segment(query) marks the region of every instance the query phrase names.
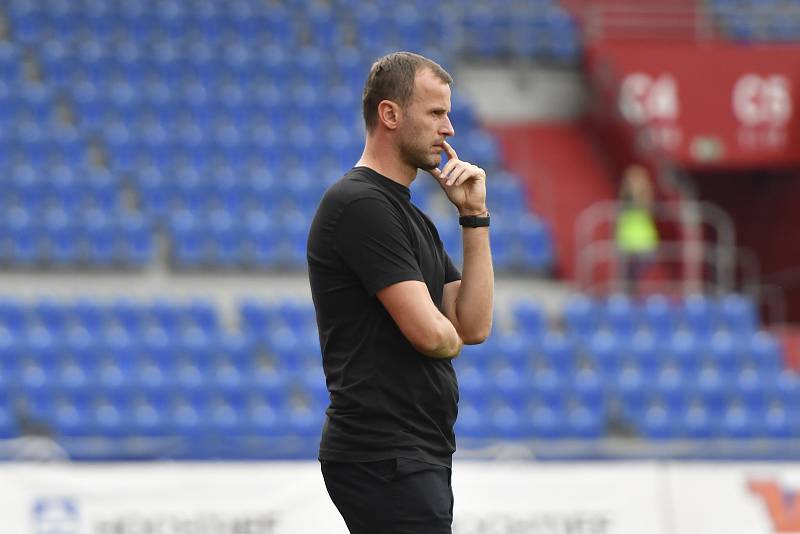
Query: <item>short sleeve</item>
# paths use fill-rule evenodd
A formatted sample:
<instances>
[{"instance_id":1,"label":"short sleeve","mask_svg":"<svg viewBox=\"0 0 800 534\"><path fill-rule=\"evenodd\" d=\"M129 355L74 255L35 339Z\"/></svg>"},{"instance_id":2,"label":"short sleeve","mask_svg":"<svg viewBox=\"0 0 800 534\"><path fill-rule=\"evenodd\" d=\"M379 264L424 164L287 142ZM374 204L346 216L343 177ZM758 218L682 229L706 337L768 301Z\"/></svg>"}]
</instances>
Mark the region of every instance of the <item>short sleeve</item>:
<instances>
[{"instance_id":1,"label":"short sleeve","mask_svg":"<svg viewBox=\"0 0 800 534\"><path fill-rule=\"evenodd\" d=\"M445 251L445 284L456 281L462 279L462 275L460 271L456 266L448 254Z\"/></svg>"},{"instance_id":2,"label":"short sleeve","mask_svg":"<svg viewBox=\"0 0 800 534\"><path fill-rule=\"evenodd\" d=\"M371 295L388 286L402 281L413 280L424 281L408 232L402 220L402 216L390 202L378 198L368 197L353 201L345 207L337 225L335 236L335 245L345 263L352 269Z\"/></svg>"}]
</instances>

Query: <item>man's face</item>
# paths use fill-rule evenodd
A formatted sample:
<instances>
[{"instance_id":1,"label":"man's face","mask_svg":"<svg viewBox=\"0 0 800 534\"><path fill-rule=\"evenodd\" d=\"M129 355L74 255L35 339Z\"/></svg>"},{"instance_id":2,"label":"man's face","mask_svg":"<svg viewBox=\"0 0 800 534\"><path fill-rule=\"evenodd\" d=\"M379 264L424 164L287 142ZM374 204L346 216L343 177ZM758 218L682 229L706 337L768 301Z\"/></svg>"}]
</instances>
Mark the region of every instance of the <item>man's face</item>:
<instances>
[{"instance_id":1,"label":"man's face","mask_svg":"<svg viewBox=\"0 0 800 534\"><path fill-rule=\"evenodd\" d=\"M436 168L440 164L443 143L447 137L454 135L454 131L448 116L451 106L450 98L451 92L449 85L438 78L430 69L424 68L416 73L415 86L411 101L403 111L403 120L398 129L398 144L401 156L406 163L418 169L429 170Z\"/></svg>"}]
</instances>

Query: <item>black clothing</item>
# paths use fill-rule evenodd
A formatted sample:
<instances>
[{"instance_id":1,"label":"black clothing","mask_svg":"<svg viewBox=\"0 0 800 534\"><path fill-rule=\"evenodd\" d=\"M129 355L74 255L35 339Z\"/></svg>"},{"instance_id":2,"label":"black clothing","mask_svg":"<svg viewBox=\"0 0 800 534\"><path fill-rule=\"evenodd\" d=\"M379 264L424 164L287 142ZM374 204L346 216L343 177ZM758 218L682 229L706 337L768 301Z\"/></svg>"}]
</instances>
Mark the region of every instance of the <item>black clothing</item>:
<instances>
[{"instance_id":1,"label":"black clothing","mask_svg":"<svg viewBox=\"0 0 800 534\"><path fill-rule=\"evenodd\" d=\"M410 190L366 167L355 167L330 188L323 197L311 226L307 250L310 284L315 307L330 403L322 435L319 459L341 462L368 462L403 457L449 467L455 447L453 428L457 412L458 391L455 373L450 359L436 359L425 356L414 349L376 296L379 290L402 281L417 280L425 283L435 304L441 308L444 284L460 279L460 273L447 255L434 225L410 200Z\"/></svg>"},{"instance_id":2,"label":"black clothing","mask_svg":"<svg viewBox=\"0 0 800 534\"><path fill-rule=\"evenodd\" d=\"M453 499L450 468L401 458L366 463L346 462L322 462L322 472L329 495L343 517L351 534L451 534L453 515Z\"/></svg>"}]
</instances>

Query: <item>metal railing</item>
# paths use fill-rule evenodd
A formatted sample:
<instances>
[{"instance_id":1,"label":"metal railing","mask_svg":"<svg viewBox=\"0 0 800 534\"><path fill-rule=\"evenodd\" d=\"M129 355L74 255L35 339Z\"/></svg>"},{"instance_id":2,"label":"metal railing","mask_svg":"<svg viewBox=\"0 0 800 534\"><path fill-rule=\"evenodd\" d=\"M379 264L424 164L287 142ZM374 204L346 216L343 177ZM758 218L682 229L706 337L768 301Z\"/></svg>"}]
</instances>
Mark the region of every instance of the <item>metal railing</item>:
<instances>
[{"instance_id":1,"label":"metal railing","mask_svg":"<svg viewBox=\"0 0 800 534\"><path fill-rule=\"evenodd\" d=\"M735 281L736 239L734 226L730 218L723 210L708 202L684 201L657 203L653 205L652 214L655 221L676 223L684 230L690 229L694 236L703 236L703 227L711 228L714 232L714 246L712 247L704 242L684 239L672 244L663 242L659 248L663 250L662 254L676 254L682 258L685 264L684 272L689 272L693 266L706 261L705 256L711 255L712 265L715 272L715 282L721 291L732 291ZM612 229L622 206L620 202L598 202L584 210L578 217L576 224L576 280L581 287L588 287L592 285L590 277L595 265L599 261L610 262L609 254L599 245L595 246L597 230L605 226ZM610 249L618 256L613 242L609 241Z\"/></svg>"},{"instance_id":2,"label":"metal railing","mask_svg":"<svg viewBox=\"0 0 800 534\"><path fill-rule=\"evenodd\" d=\"M656 221L677 223L682 226L695 225L695 236L703 236L702 228L713 229L713 234L697 240L662 240L648 260L654 265L679 267L665 270L681 274L654 282L647 281L645 290L687 295L696 292L720 295L732 292L744 294L763 307L765 321L772 324L784 324L786 315L786 300L782 288L775 284L766 284L762 282L760 261L752 251L737 246L734 226L728 214L713 204L706 202L685 201L658 203L653 206L653 216ZM576 249L575 280L580 290L592 293L607 293L625 291L626 282L620 270L623 259L614 238L598 237L600 230L606 226L612 235L621 204L617 202L600 202L589 207L580 214L576 223ZM611 276L604 278L596 275L602 267L606 267ZM695 277L687 277L686 273L696 273Z\"/></svg>"},{"instance_id":3,"label":"metal railing","mask_svg":"<svg viewBox=\"0 0 800 534\"><path fill-rule=\"evenodd\" d=\"M624 39L671 40L708 40L718 37L717 26L709 12L700 5L676 5L666 2L655 4L644 4L632 3L589 3L585 8L584 26L588 40L609 38Z\"/></svg>"},{"instance_id":4,"label":"metal railing","mask_svg":"<svg viewBox=\"0 0 800 534\"><path fill-rule=\"evenodd\" d=\"M727 8L712 8L702 1L698 1L693 4L674 4L666 0L657 3L613 2L594 2L590 0L576 1L572 3L582 15L587 40L604 39L687 40L706 41L720 38L730 31L731 22L746 20L752 32L752 38L759 39L769 35L772 27L779 21L784 25L800 24L800 4L786 2L782 3L734 4Z\"/></svg>"}]
</instances>

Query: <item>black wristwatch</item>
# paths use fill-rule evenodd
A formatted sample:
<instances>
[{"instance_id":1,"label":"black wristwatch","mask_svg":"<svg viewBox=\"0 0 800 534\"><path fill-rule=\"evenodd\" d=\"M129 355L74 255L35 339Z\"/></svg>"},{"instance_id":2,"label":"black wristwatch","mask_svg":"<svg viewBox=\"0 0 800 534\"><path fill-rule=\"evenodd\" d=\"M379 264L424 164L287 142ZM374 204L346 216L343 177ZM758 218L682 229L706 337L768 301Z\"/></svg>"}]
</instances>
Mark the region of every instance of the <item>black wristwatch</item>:
<instances>
[{"instance_id":1,"label":"black wristwatch","mask_svg":"<svg viewBox=\"0 0 800 534\"><path fill-rule=\"evenodd\" d=\"M490 217L488 213L484 216L471 215L465 216L459 216L459 224L464 227L473 228L482 227L486 227L490 226Z\"/></svg>"}]
</instances>

